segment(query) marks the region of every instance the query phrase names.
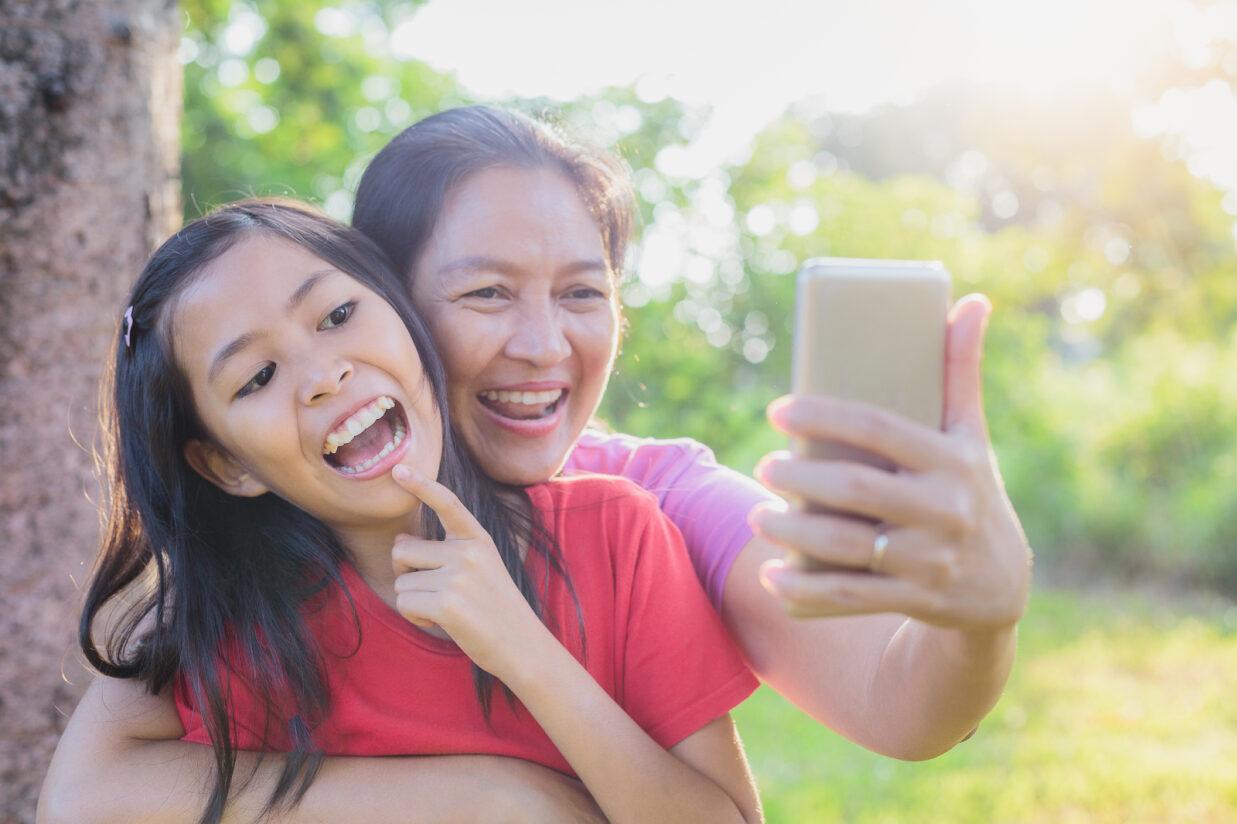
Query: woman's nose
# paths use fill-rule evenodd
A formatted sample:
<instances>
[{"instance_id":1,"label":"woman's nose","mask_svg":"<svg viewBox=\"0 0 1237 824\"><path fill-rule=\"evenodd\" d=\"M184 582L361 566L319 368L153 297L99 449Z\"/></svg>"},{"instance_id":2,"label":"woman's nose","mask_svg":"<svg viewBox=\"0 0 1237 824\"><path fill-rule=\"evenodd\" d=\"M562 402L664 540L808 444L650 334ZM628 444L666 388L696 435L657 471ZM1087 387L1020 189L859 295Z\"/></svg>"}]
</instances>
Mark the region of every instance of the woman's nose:
<instances>
[{"instance_id":1,"label":"woman's nose","mask_svg":"<svg viewBox=\"0 0 1237 824\"><path fill-rule=\"evenodd\" d=\"M566 334L563 320L554 306L538 306L521 313L517 325L506 344L505 353L509 358L525 361L539 368L548 368L556 365L570 356L572 348Z\"/></svg>"},{"instance_id":2,"label":"woman's nose","mask_svg":"<svg viewBox=\"0 0 1237 824\"><path fill-rule=\"evenodd\" d=\"M305 405L311 405L337 394L353 374L353 368L349 361L339 359L335 359L311 367L306 373L301 392L301 402Z\"/></svg>"}]
</instances>

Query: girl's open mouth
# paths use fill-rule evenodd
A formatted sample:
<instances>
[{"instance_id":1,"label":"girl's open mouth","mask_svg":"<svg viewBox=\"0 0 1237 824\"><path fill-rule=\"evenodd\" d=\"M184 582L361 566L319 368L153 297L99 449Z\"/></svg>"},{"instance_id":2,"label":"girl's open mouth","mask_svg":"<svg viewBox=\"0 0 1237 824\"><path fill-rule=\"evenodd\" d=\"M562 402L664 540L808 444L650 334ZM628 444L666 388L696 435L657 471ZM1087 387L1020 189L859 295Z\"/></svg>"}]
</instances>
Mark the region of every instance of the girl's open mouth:
<instances>
[{"instance_id":1,"label":"girl's open mouth","mask_svg":"<svg viewBox=\"0 0 1237 824\"><path fill-rule=\"evenodd\" d=\"M340 474L359 479L383 473L406 451L408 426L405 414L400 404L388 396L380 396L342 421L327 437L322 448L324 461Z\"/></svg>"},{"instance_id":2,"label":"girl's open mouth","mask_svg":"<svg viewBox=\"0 0 1237 824\"><path fill-rule=\"evenodd\" d=\"M489 390L478 393L477 397L482 405L499 416L518 421L533 421L551 417L567 395L567 390L559 388L542 391L523 391Z\"/></svg>"}]
</instances>

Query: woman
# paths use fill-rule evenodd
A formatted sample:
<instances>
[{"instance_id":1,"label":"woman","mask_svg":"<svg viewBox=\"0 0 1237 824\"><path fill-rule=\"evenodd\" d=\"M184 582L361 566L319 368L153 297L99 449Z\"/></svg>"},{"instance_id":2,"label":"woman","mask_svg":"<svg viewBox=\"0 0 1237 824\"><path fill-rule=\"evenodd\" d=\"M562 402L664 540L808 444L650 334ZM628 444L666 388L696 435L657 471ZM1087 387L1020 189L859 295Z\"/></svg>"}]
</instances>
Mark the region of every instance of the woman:
<instances>
[{"instance_id":1,"label":"woman","mask_svg":"<svg viewBox=\"0 0 1237 824\"><path fill-rule=\"evenodd\" d=\"M741 519L758 498L743 481L684 446L587 437L576 461L586 468L624 471L660 494L664 509L683 530L697 569L727 626L758 676L829 728L874 751L904 759L934 758L967 736L996 702L1012 667L1017 623L1026 606L1031 555L992 458L981 402L979 365L989 304L980 296L961 299L950 315L943 433L870 407L823 398L782 398L769 407L772 424L794 437L843 441L886 455L901 468L886 474L851 464L814 462L774 454L757 471L771 489L884 521L888 532L838 517L785 512L766 502L751 514L753 533L718 518L717 499ZM455 423L487 474L519 484L543 480L563 465L601 396L617 344L616 275L620 272L630 223L620 175L610 161L558 138L524 117L482 108L447 111L409 128L374 160L358 193L356 223L380 244L411 282L411 291L445 357ZM362 799L375 799L367 814L396 820L421 781L442 784L441 798L475 802L474 781L499 781L490 799L529 791L566 820L585 804L576 785L537 773L532 786L527 765L488 761L472 765L432 759L414 764L329 762L302 808L356 809ZM81 764L109 755L110 777L91 774L99 787L132 780L127 763L175 755L192 775L197 754L178 742L143 742L167 726L169 700L123 693L129 720L122 722L102 704L107 685L92 687L67 732L82 743L67 748ZM801 573L779 562L786 547L849 570Z\"/></svg>"}]
</instances>

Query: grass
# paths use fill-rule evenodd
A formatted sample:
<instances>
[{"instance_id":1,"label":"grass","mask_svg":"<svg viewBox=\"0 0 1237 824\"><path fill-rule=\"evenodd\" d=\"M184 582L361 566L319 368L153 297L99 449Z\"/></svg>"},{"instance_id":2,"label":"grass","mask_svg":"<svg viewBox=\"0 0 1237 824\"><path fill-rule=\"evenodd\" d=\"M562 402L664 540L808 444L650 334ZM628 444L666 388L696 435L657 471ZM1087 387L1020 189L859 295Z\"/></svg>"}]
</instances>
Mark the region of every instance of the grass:
<instances>
[{"instance_id":1,"label":"grass","mask_svg":"<svg viewBox=\"0 0 1237 824\"><path fill-rule=\"evenodd\" d=\"M1055 590L1035 592L1021 628L1018 661L1004 696L972 739L933 761L913 763L884 758L854 745L814 722L765 687L735 712L761 791L769 824L809 822L918 822L1028 824L1214 822L1237 822L1237 606L1129 593L1083 593Z\"/></svg>"}]
</instances>

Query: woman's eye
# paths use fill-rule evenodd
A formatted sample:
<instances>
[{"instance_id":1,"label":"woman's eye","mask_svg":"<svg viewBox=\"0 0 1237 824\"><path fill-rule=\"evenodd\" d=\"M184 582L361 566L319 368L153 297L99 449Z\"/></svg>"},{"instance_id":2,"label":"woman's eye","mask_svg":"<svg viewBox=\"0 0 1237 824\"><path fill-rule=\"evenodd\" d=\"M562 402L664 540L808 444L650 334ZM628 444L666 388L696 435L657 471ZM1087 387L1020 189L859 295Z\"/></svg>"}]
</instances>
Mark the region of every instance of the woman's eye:
<instances>
[{"instance_id":1,"label":"woman's eye","mask_svg":"<svg viewBox=\"0 0 1237 824\"><path fill-rule=\"evenodd\" d=\"M247 395L266 385L272 379L275 372L275 364L267 364L257 373L253 377L249 382L238 391L237 398L245 397Z\"/></svg>"},{"instance_id":2,"label":"woman's eye","mask_svg":"<svg viewBox=\"0 0 1237 824\"><path fill-rule=\"evenodd\" d=\"M483 287L483 288L471 291L465 294L464 297L472 297L484 299L492 299L499 296L499 291L497 287Z\"/></svg>"},{"instance_id":3,"label":"woman's eye","mask_svg":"<svg viewBox=\"0 0 1237 824\"><path fill-rule=\"evenodd\" d=\"M606 295L598 289L590 287L580 287L569 292L568 297L579 300L586 300L606 297Z\"/></svg>"},{"instance_id":4,"label":"woman's eye","mask_svg":"<svg viewBox=\"0 0 1237 824\"><path fill-rule=\"evenodd\" d=\"M320 331L321 330L342 326L350 317L356 305L355 301L351 301L337 307L329 313L319 326Z\"/></svg>"}]
</instances>

